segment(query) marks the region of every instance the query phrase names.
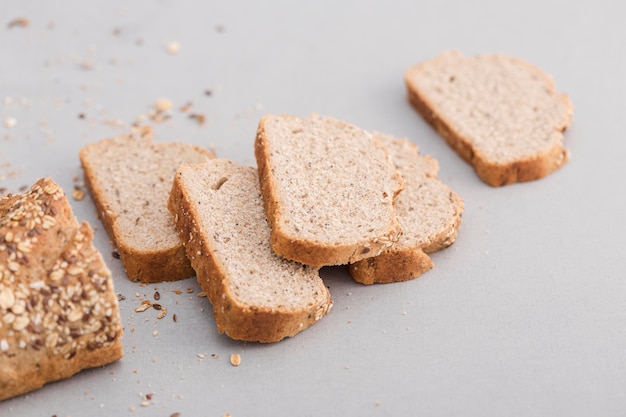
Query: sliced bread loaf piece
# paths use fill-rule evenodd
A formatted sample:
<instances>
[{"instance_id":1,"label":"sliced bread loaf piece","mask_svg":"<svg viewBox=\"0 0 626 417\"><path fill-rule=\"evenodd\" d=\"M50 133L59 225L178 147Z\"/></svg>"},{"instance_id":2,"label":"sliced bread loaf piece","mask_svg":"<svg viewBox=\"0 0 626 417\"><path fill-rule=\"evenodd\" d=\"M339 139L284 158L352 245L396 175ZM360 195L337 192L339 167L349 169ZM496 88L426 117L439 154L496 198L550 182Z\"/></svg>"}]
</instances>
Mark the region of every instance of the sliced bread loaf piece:
<instances>
[{"instance_id":1,"label":"sliced bread loaf piece","mask_svg":"<svg viewBox=\"0 0 626 417\"><path fill-rule=\"evenodd\" d=\"M83 369L102 366L122 358L121 340L123 331L111 275L100 254L92 244L93 232L87 223L78 224L63 190L50 178L39 179L26 193L0 197L0 401L37 389L50 382L68 378Z\"/></svg>"},{"instance_id":2,"label":"sliced bread loaf piece","mask_svg":"<svg viewBox=\"0 0 626 417\"><path fill-rule=\"evenodd\" d=\"M348 123L316 115L305 118L282 115L267 115L260 120L255 145L255 154L258 166L265 209L271 228L271 243L274 250L283 257L314 266L346 264L377 255L398 239L401 231L393 206L394 200L403 187L402 181L384 147L371 134Z\"/></svg>"},{"instance_id":3,"label":"sliced bread loaf piece","mask_svg":"<svg viewBox=\"0 0 626 417\"><path fill-rule=\"evenodd\" d=\"M265 342L275 342L304 330L329 312L332 305L330 294L320 278L318 268L307 266L281 258L274 253L270 245L270 229L263 208L256 169L237 165L225 159L215 159L200 164L182 165L177 171L170 196L169 207L188 255L195 270L198 281L212 303L218 331L238 340Z\"/></svg>"},{"instance_id":4,"label":"sliced bread loaf piece","mask_svg":"<svg viewBox=\"0 0 626 417\"><path fill-rule=\"evenodd\" d=\"M478 176L489 185L498 186L542 178L562 166L570 157L563 145L563 131L570 125L573 109L568 97L557 92L553 80L542 70L522 60L499 54L468 57L452 50L409 69L404 75L410 101L417 110L441 135L459 155L473 166Z\"/></svg>"},{"instance_id":5,"label":"sliced bread loaf piece","mask_svg":"<svg viewBox=\"0 0 626 417\"><path fill-rule=\"evenodd\" d=\"M417 146L406 139L395 138L389 135L375 134L378 139L386 146L399 171L405 179L405 188L396 200L395 206L403 231L399 241L376 257L361 260L349 266L349 272L355 281L365 284L397 282L415 278L433 267L433 263L428 254L449 246L455 241L461 221L464 204L460 196L454 192L437 178L438 164L436 160L428 156L420 155Z\"/></svg>"},{"instance_id":6,"label":"sliced bread loaf piece","mask_svg":"<svg viewBox=\"0 0 626 417\"><path fill-rule=\"evenodd\" d=\"M84 170L85 180L95 203L98 215L117 249L128 276L132 280L144 282L156 282L177 280L192 277L194 273L177 234L174 224L167 210L167 201L176 169L182 163L200 162L213 157L212 153L198 146L176 143L153 143L150 127L135 128L130 135L123 135L88 145L80 150L80 159Z\"/></svg>"}]
</instances>

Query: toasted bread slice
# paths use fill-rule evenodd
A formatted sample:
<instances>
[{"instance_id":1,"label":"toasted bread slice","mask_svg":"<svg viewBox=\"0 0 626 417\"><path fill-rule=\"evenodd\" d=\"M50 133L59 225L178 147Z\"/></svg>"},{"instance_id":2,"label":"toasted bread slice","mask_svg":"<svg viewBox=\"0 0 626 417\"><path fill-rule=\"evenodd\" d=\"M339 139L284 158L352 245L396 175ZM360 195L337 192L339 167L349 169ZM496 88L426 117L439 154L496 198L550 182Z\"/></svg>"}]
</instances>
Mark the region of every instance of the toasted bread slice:
<instances>
[{"instance_id":1,"label":"toasted bread slice","mask_svg":"<svg viewBox=\"0 0 626 417\"><path fill-rule=\"evenodd\" d=\"M116 248L129 278L134 281L151 282L172 281L190 277L194 274L167 209L167 202L173 178L179 164L199 162L214 157L212 153L198 146L176 143L153 143L150 127L135 128L131 134L103 140L86 146L80 150L80 159L84 170L85 180L95 203L97 212Z\"/></svg>"},{"instance_id":2,"label":"toasted bread slice","mask_svg":"<svg viewBox=\"0 0 626 417\"><path fill-rule=\"evenodd\" d=\"M408 69L405 78L410 102L464 160L472 164L478 176L489 185L496 186L539 179L561 167L570 157L563 145L563 132L571 122L573 109L568 96L557 92L553 80L542 70L522 60L499 54L465 57L454 50Z\"/></svg>"},{"instance_id":3,"label":"toasted bread slice","mask_svg":"<svg viewBox=\"0 0 626 417\"><path fill-rule=\"evenodd\" d=\"M93 232L88 223L78 224L63 190L50 178L39 179L26 193L0 197L0 401L37 389L50 382L68 378L83 369L101 366L122 358L122 328L117 299L110 272L96 248L92 244Z\"/></svg>"},{"instance_id":4,"label":"toasted bread slice","mask_svg":"<svg viewBox=\"0 0 626 417\"><path fill-rule=\"evenodd\" d=\"M255 154L258 166L265 209L271 228L271 245L279 255L305 264L317 266L346 264L379 254L399 238L401 230L393 205L394 200L403 187L401 178L384 148L371 134L349 123L315 115L305 118L282 115L267 115L260 120L255 145Z\"/></svg>"},{"instance_id":5,"label":"toasted bread slice","mask_svg":"<svg viewBox=\"0 0 626 417\"><path fill-rule=\"evenodd\" d=\"M438 164L436 160L428 156L420 155L417 146L406 139L395 138L387 135L375 134L378 139L386 146L399 171L405 179L405 188L396 200L395 206L403 231L399 241L377 256L359 261L349 266L349 271L355 281L365 284L397 282L413 279L432 268L433 263L428 254L449 246L456 240L464 205L462 198L437 178Z\"/></svg>"},{"instance_id":6,"label":"toasted bread slice","mask_svg":"<svg viewBox=\"0 0 626 417\"><path fill-rule=\"evenodd\" d=\"M169 202L169 207L189 258L196 272L198 281L212 303L218 331L238 340L265 342L275 342L304 330L329 312L332 305L330 294L320 278L318 268L307 266L281 258L274 253L270 245L270 229L263 208L256 169L237 165L225 159L214 159L201 164L183 165L179 168L174 181Z\"/></svg>"}]
</instances>

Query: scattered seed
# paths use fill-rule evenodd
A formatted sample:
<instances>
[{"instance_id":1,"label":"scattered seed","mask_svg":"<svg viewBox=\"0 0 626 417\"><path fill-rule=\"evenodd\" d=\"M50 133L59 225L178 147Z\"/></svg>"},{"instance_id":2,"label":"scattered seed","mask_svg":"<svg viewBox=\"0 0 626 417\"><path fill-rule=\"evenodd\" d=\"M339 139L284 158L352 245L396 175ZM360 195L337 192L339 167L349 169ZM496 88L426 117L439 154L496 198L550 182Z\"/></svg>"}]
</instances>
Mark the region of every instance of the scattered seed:
<instances>
[{"instance_id":1,"label":"scattered seed","mask_svg":"<svg viewBox=\"0 0 626 417\"><path fill-rule=\"evenodd\" d=\"M201 297L205 297L208 295L203 291L202 291L198 293L197 296L198 297L203 298Z\"/></svg>"},{"instance_id":2,"label":"scattered seed","mask_svg":"<svg viewBox=\"0 0 626 417\"><path fill-rule=\"evenodd\" d=\"M192 105L192 102L187 102L187 103L182 106L181 106L179 110L182 112L187 112L191 109Z\"/></svg>"},{"instance_id":3,"label":"scattered seed","mask_svg":"<svg viewBox=\"0 0 626 417\"><path fill-rule=\"evenodd\" d=\"M177 54L180 50L180 46L179 42L173 41L171 41L166 44L166 49L169 54L173 55Z\"/></svg>"},{"instance_id":4,"label":"scattered seed","mask_svg":"<svg viewBox=\"0 0 626 417\"><path fill-rule=\"evenodd\" d=\"M234 366L239 366L241 363L241 358L239 354L235 353L230 355L230 363Z\"/></svg>"},{"instance_id":5,"label":"scattered seed","mask_svg":"<svg viewBox=\"0 0 626 417\"><path fill-rule=\"evenodd\" d=\"M203 359L205 358L205 354L199 353L197 354L198 358Z\"/></svg>"},{"instance_id":6,"label":"scattered seed","mask_svg":"<svg viewBox=\"0 0 626 417\"><path fill-rule=\"evenodd\" d=\"M161 99L157 99L154 105L155 109L160 112L164 112L172 108L172 103L170 100L163 98L159 98Z\"/></svg>"},{"instance_id":7,"label":"scattered seed","mask_svg":"<svg viewBox=\"0 0 626 417\"><path fill-rule=\"evenodd\" d=\"M73 199L77 201L80 201L84 199L85 195L84 191L79 187L77 186L75 186L73 191L72 194Z\"/></svg>"},{"instance_id":8,"label":"scattered seed","mask_svg":"<svg viewBox=\"0 0 626 417\"><path fill-rule=\"evenodd\" d=\"M20 17L12 20L8 23L8 28L10 29L15 27L24 28L28 27L30 22L27 18Z\"/></svg>"},{"instance_id":9,"label":"scattered seed","mask_svg":"<svg viewBox=\"0 0 626 417\"><path fill-rule=\"evenodd\" d=\"M120 259L120 255L117 251L113 251L112 253L112 257L116 259Z\"/></svg>"},{"instance_id":10,"label":"scattered seed","mask_svg":"<svg viewBox=\"0 0 626 417\"><path fill-rule=\"evenodd\" d=\"M177 322L177 315L175 314L173 314L172 318L174 322Z\"/></svg>"},{"instance_id":11,"label":"scattered seed","mask_svg":"<svg viewBox=\"0 0 626 417\"><path fill-rule=\"evenodd\" d=\"M156 301L160 300L160 293L157 291L155 291L154 296L153 296L155 300L158 300Z\"/></svg>"},{"instance_id":12,"label":"scattered seed","mask_svg":"<svg viewBox=\"0 0 626 417\"><path fill-rule=\"evenodd\" d=\"M151 304L149 303L142 303L141 305L136 308L135 307L135 312L143 312L147 310L151 307Z\"/></svg>"},{"instance_id":13,"label":"scattered seed","mask_svg":"<svg viewBox=\"0 0 626 417\"><path fill-rule=\"evenodd\" d=\"M17 124L17 119L16 119L13 117L9 117L5 118L4 124L6 128L12 128L16 126Z\"/></svg>"},{"instance_id":14,"label":"scattered seed","mask_svg":"<svg viewBox=\"0 0 626 417\"><path fill-rule=\"evenodd\" d=\"M204 115L203 114L199 114L195 113L197 114L190 114L189 116L190 118L195 120L199 125L203 125L204 124L206 119Z\"/></svg>"}]
</instances>

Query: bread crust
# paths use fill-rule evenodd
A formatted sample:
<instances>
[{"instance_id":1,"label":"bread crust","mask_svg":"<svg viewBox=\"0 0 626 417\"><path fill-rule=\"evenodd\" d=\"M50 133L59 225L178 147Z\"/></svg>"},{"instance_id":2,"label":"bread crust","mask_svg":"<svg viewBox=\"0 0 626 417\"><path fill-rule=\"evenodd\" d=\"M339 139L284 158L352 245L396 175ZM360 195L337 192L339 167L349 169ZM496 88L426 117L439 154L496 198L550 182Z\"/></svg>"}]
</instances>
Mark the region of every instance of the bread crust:
<instances>
[{"instance_id":1,"label":"bread crust","mask_svg":"<svg viewBox=\"0 0 626 417\"><path fill-rule=\"evenodd\" d=\"M573 109L569 96L562 94L557 94L554 82L547 74L538 68L524 61L510 57L506 57L512 61L532 72L545 83L546 89L556 94L567 111L566 120L554 120L554 134L557 140L552 140L552 146L542 152L520 158L514 161L504 162L489 159L479 148L473 145L471 140L456 129L454 121L449 119L446 114L438 112L437 107L415 83L413 79L415 73L420 71L428 62L423 63L409 69L405 74L405 82L408 92L408 99L410 103L425 120L430 124L459 156L474 167L476 174L486 183L495 187L521 182L533 181L544 177L558 169L569 160L569 152L562 144L562 132L570 125ZM447 54L460 54L452 51Z\"/></svg>"},{"instance_id":2,"label":"bread crust","mask_svg":"<svg viewBox=\"0 0 626 417\"><path fill-rule=\"evenodd\" d=\"M266 214L271 227L270 239L272 247L276 253L288 259L308 265L320 267L327 265L342 265L351 263L377 255L387 248L394 242L398 240L402 232L400 224L395 216L390 221L387 235L369 241L347 244L330 244L309 239L294 238L282 229L282 224L280 220L288 216L284 210L277 196L276 185L272 172L274 167L270 165L270 153L265 132L265 124L267 115L260 120L255 141L255 155L258 167L261 190ZM402 177L396 172L392 179L397 185L392 197L394 201L404 186ZM281 116L293 118L295 116Z\"/></svg>"},{"instance_id":3,"label":"bread crust","mask_svg":"<svg viewBox=\"0 0 626 417\"><path fill-rule=\"evenodd\" d=\"M0 204L0 319L3 323L0 327L0 401L40 388L47 383L68 378L81 370L111 363L122 357L122 329L117 301L110 273L98 251L92 245L93 231L87 223L77 224L69 204L61 188L49 178L38 180L25 194L1 198Z\"/></svg>"},{"instance_id":4,"label":"bread crust","mask_svg":"<svg viewBox=\"0 0 626 417\"><path fill-rule=\"evenodd\" d=\"M203 229L197 220L201 217L186 191L179 171L174 180L168 206L173 216L178 231L192 265L195 269L198 282L211 302L218 332L237 340L267 343L276 342L295 335L313 324L330 311L332 304L330 294L325 287L321 288L323 296L318 305L309 305L298 310L282 308L256 307L240 303L230 290L228 283L230 277L207 236L203 235Z\"/></svg>"},{"instance_id":5,"label":"bread crust","mask_svg":"<svg viewBox=\"0 0 626 417\"><path fill-rule=\"evenodd\" d=\"M85 183L95 204L97 214L117 251L130 280L148 283L179 280L193 276L195 272L186 256L182 243L162 247L158 250L142 250L128 243L123 237L122 231L117 220L121 214L112 209L102 188L108 179L99 177L88 155L88 147L80 149L80 158L84 171ZM152 144L151 139L151 129L147 127L139 127L134 130L132 135L149 139L148 144ZM200 147L192 145L185 145L195 150L199 155L203 155L209 158L213 157L212 153Z\"/></svg>"}]
</instances>

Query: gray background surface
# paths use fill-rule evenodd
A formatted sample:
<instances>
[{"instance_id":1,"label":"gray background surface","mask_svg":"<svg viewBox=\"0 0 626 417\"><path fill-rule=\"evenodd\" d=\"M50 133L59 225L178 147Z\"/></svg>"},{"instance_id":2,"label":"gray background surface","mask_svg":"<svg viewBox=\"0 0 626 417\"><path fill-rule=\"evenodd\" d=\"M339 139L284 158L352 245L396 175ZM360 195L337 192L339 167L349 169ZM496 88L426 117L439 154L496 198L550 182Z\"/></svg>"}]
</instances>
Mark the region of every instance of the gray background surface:
<instances>
[{"instance_id":1,"label":"gray background surface","mask_svg":"<svg viewBox=\"0 0 626 417\"><path fill-rule=\"evenodd\" d=\"M465 198L466 208L457 243L432 257L437 267L415 281L390 285L366 286L356 285L341 267L322 270L335 302L331 314L297 337L272 345L236 342L217 334L207 299L198 297L195 279L143 287L128 281L88 198L71 202L77 216L96 227L96 244L113 272L125 327L125 359L104 368L87 371L38 391L0 403L0 416L169 416L177 411L182 416L320 415L529 416L626 415L626 243L625 204L626 26L616 2L604 1L318 1L14 1L0 1L0 186L14 192L43 176L52 176L69 194L82 176L77 151L86 144L124 132L162 96L175 104L169 120L153 124L157 141L180 141L215 147L219 155L253 166L253 141L258 120L264 113L287 113L302 116L315 112L352 122L366 129L408 137L441 162L440 178ZM543 180L496 189L483 184L407 103L402 73L410 66L452 48L467 54L500 52L526 59L553 75L559 90L570 95L576 111L565 142L572 154L570 163ZM169 316L159 321L154 310L135 314L134 308L158 289ZM202 126L177 109L187 103L207 120ZM19 16L30 20L27 28L6 26ZM228 361L230 353L240 353L243 363L235 368ZM180 52L168 54L166 43L179 41ZM18 121L13 128L4 127L7 117Z\"/></svg>"}]
</instances>

